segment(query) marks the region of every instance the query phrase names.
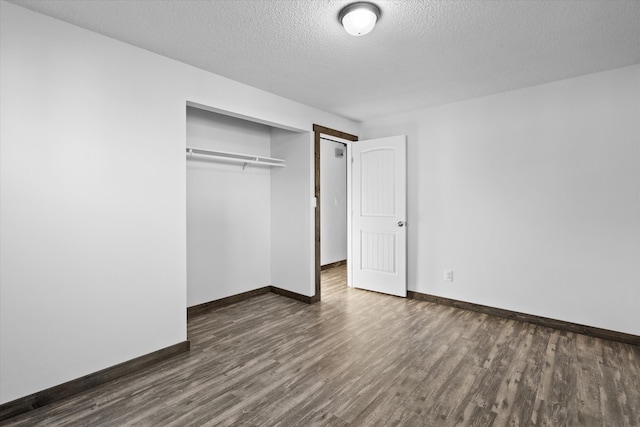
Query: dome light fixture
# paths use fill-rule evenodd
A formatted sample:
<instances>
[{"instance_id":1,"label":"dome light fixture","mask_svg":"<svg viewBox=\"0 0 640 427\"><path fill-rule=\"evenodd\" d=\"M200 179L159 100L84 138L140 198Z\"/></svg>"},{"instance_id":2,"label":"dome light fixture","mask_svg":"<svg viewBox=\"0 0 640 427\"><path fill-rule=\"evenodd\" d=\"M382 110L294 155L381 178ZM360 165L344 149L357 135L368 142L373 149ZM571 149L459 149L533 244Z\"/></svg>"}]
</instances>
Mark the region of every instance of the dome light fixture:
<instances>
[{"instance_id":1,"label":"dome light fixture","mask_svg":"<svg viewBox=\"0 0 640 427\"><path fill-rule=\"evenodd\" d=\"M355 36L362 36L368 34L374 27L377 21L380 17L380 10L375 4L367 2L356 2L346 6L339 12L339 20L347 32L348 33Z\"/></svg>"}]
</instances>

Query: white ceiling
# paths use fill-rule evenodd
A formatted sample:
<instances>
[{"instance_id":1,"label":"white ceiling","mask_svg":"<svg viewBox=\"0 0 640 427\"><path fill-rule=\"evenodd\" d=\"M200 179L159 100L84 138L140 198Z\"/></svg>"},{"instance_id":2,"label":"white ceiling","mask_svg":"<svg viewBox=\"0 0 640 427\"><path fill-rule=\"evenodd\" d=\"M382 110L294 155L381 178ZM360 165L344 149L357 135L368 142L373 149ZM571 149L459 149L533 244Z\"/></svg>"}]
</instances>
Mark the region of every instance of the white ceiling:
<instances>
[{"instance_id":1,"label":"white ceiling","mask_svg":"<svg viewBox=\"0 0 640 427\"><path fill-rule=\"evenodd\" d=\"M363 120L386 114L439 105L633 64L640 63L640 0L620 1L557 0L545 1L443 1L373 0L382 10L381 20L371 34L361 37L349 36L338 23L337 14L350 1L330 0L171 0L167 1L131 0L11 0L17 4L165 56L318 108L358 120Z\"/></svg>"}]
</instances>

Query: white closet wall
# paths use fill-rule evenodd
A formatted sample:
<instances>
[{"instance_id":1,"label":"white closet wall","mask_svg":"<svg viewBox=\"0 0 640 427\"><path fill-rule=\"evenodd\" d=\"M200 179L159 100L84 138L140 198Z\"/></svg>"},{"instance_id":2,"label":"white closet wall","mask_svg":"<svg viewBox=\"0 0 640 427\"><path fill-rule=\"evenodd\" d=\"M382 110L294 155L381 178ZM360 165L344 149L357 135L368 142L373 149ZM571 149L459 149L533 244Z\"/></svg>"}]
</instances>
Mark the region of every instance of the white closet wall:
<instances>
[{"instance_id":1,"label":"white closet wall","mask_svg":"<svg viewBox=\"0 0 640 427\"><path fill-rule=\"evenodd\" d=\"M314 169L313 137L311 132L296 133L274 128L271 131L271 156L286 160L287 164L286 168L273 168L271 178L271 216L272 238L272 285L306 296L313 296L315 292L315 254L313 250L315 230L315 209L313 205Z\"/></svg>"},{"instance_id":2,"label":"white closet wall","mask_svg":"<svg viewBox=\"0 0 640 427\"><path fill-rule=\"evenodd\" d=\"M191 306L215 300L269 285L271 276L270 178L271 167L247 165L244 169L242 163L228 163L195 156L187 160L187 305ZM270 156L270 127L264 125L194 108L187 107L187 147Z\"/></svg>"}]
</instances>

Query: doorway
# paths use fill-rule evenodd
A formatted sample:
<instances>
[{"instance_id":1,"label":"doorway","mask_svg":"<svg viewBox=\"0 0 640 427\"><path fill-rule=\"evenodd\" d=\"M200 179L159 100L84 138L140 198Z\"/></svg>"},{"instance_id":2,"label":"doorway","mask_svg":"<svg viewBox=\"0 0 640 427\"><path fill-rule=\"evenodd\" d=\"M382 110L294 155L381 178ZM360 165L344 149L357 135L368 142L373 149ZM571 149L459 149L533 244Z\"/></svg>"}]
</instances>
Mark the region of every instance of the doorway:
<instances>
[{"instance_id":1,"label":"doorway","mask_svg":"<svg viewBox=\"0 0 640 427\"><path fill-rule=\"evenodd\" d=\"M335 130L318 125L314 125L314 148L315 170L315 188L314 195L316 200L315 223L315 295L312 300L315 302L320 301L322 289L322 267L323 263L322 256L322 223L323 213L322 206L325 205L327 212L331 206L340 208L342 203L345 203L344 207L346 211L346 189L347 185L346 176L346 170L344 176L345 198L343 202L337 197L329 197L329 200L323 200L322 187L323 177L321 176L323 152L327 160L338 158L339 154L340 146L343 146L342 150L343 160L348 160L347 149L341 142L353 142L358 140L357 136ZM325 260L324 265L333 265L338 268L332 272L338 274L343 271L345 284L346 282L346 266L339 264L341 260L336 259L332 261ZM329 147L333 149L333 155L324 144L330 144ZM336 257L336 253L328 257L329 260ZM331 281L335 283L336 278L334 274ZM347 230L345 229L344 236L346 241ZM338 241L337 246L341 245ZM323 277L327 277L326 273Z\"/></svg>"},{"instance_id":2,"label":"doorway","mask_svg":"<svg viewBox=\"0 0 640 427\"><path fill-rule=\"evenodd\" d=\"M334 293L347 286L347 274L346 269L348 244L347 173L347 144L338 138L321 135L321 200L323 201L321 213L321 294L326 298L329 292Z\"/></svg>"}]
</instances>

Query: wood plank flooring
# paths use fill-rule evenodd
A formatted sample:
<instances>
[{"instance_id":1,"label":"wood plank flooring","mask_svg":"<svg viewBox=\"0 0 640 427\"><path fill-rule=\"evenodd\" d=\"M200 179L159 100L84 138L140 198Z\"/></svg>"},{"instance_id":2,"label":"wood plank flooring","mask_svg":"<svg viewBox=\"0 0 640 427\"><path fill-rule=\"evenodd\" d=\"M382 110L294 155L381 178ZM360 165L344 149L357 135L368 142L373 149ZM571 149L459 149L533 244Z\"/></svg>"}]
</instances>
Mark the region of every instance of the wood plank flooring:
<instances>
[{"instance_id":1,"label":"wood plank flooring","mask_svg":"<svg viewBox=\"0 0 640 427\"><path fill-rule=\"evenodd\" d=\"M398 426L640 426L640 347L585 336L420 301L403 299L345 287L343 281L345 266L324 271L322 302L310 305L270 293L190 318L188 327L192 351L130 376L105 384L87 392L9 420L2 425L155 426Z\"/></svg>"}]
</instances>

